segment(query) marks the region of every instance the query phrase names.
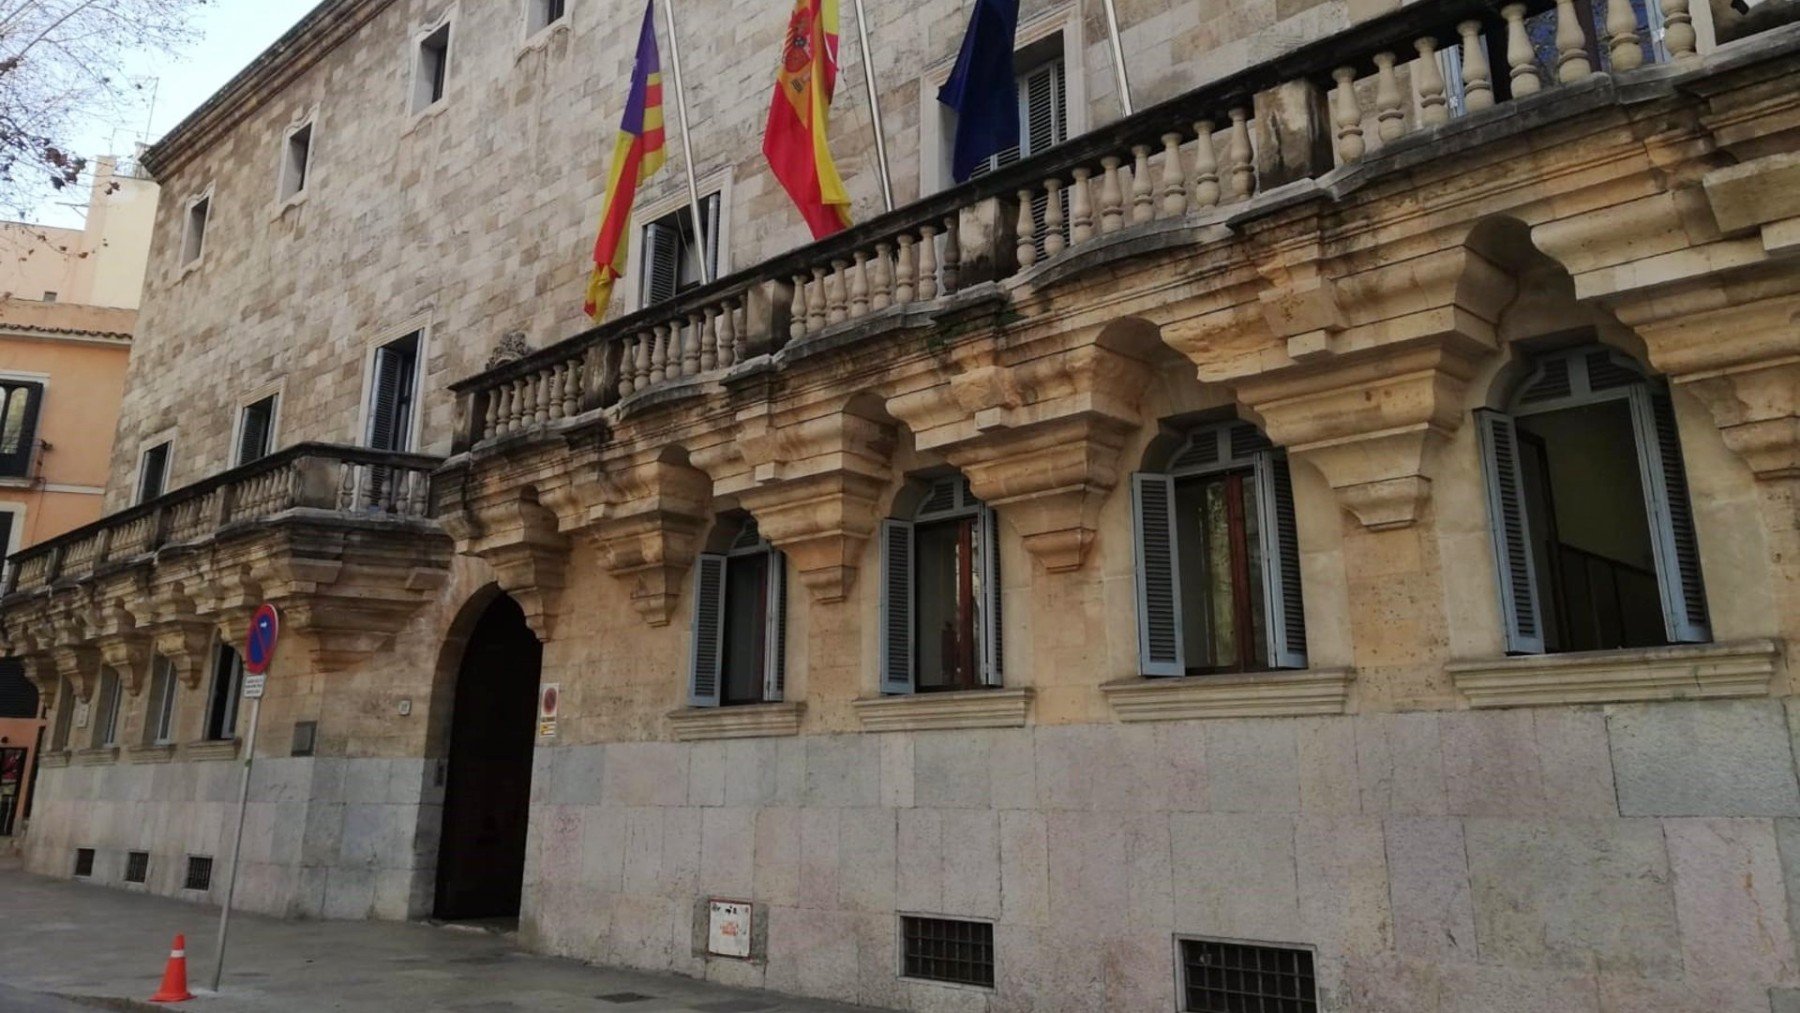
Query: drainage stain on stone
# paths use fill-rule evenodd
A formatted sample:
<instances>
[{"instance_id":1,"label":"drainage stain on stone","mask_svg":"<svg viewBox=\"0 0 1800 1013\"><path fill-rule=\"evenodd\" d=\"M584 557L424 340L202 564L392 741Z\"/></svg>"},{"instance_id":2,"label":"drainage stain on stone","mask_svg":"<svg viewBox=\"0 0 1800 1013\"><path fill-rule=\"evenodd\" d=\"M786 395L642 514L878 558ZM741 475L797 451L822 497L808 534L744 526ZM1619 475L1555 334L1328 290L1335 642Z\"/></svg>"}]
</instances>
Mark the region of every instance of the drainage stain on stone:
<instances>
[{"instance_id":1,"label":"drainage stain on stone","mask_svg":"<svg viewBox=\"0 0 1800 1013\"><path fill-rule=\"evenodd\" d=\"M626 1004L644 1001L655 998L654 996L627 991L615 993L599 995L598 999L605 1002L617 1004Z\"/></svg>"}]
</instances>

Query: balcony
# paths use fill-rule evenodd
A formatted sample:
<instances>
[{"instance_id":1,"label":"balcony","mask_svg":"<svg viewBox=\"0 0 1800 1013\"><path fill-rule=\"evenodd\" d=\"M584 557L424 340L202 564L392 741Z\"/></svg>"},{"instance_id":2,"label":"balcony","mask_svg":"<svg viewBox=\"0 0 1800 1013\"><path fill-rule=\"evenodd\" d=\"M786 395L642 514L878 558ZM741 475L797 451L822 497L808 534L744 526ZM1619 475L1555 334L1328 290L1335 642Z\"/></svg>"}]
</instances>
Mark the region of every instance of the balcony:
<instances>
[{"instance_id":1,"label":"balcony","mask_svg":"<svg viewBox=\"0 0 1800 1013\"><path fill-rule=\"evenodd\" d=\"M292 447L120 512L12 556L0 614L9 653L25 659L35 680L48 689L60 673L86 697L102 663L114 667L134 690L154 652L170 658L190 686L197 685L215 636L238 643L257 604L271 600L282 609L288 632L318 672L354 665L382 647L446 578L451 542L429 518L431 472L442 463L439 458L310 443Z\"/></svg>"}]
</instances>

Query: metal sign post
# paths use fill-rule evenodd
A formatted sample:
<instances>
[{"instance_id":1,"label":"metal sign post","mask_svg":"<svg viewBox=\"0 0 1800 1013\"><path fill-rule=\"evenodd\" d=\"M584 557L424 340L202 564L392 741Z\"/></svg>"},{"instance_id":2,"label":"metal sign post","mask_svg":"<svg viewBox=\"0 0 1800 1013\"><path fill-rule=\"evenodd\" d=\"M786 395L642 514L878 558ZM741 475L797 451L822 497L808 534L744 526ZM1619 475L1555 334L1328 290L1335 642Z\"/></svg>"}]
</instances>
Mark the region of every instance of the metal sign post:
<instances>
[{"instance_id":1,"label":"metal sign post","mask_svg":"<svg viewBox=\"0 0 1800 1013\"><path fill-rule=\"evenodd\" d=\"M254 758L261 700L264 694L267 674L279 634L279 617L274 605L264 603L254 614L245 643L243 697L251 702L249 725L245 738L243 771L238 802L238 811L230 855L225 894L221 909L211 986L214 993L220 989L230 915L234 896Z\"/></svg>"}]
</instances>

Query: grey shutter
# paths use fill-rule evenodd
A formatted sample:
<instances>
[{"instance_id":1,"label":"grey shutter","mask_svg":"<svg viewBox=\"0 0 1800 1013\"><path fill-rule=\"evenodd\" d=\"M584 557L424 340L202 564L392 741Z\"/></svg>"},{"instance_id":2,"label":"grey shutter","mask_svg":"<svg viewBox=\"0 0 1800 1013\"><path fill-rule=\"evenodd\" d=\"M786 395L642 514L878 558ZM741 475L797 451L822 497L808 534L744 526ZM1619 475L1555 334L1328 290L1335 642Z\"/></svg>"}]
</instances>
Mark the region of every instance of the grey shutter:
<instances>
[{"instance_id":1,"label":"grey shutter","mask_svg":"<svg viewBox=\"0 0 1800 1013\"><path fill-rule=\"evenodd\" d=\"M721 194L713 193L702 199L702 223L706 234L699 240L703 257L709 263L710 275L704 274L697 280L703 283L708 276L715 279L719 277L720 245L720 226Z\"/></svg>"},{"instance_id":2,"label":"grey shutter","mask_svg":"<svg viewBox=\"0 0 1800 1013\"><path fill-rule=\"evenodd\" d=\"M644 232L644 255L642 271L642 306L648 307L672 298L676 293L678 285L680 246L678 231L659 221L646 226Z\"/></svg>"},{"instance_id":3,"label":"grey shutter","mask_svg":"<svg viewBox=\"0 0 1800 1013\"><path fill-rule=\"evenodd\" d=\"M980 548L978 563L981 581L980 620L982 684L989 686L1002 686L1004 670L1002 594L997 512L983 503L978 508L977 520Z\"/></svg>"},{"instance_id":4,"label":"grey shutter","mask_svg":"<svg viewBox=\"0 0 1800 1013\"><path fill-rule=\"evenodd\" d=\"M718 554L702 554L697 558L694 583L690 691L689 704L695 707L718 707L721 701L722 652L726 557Z\"/></svg>"},{"instance_id":5,"label":"grey shutter","mask_svg":"<svg viewBox=\"0 0 1800 1013\"><path fill-rule=\"evenodd\" d=\"M402 386L406 379L406 356L392 347L381 347L376 352L373 387L371 395L368 444L371 448L381 450L399 450L398 441L401 433L399 416Z\"/></svg>"},{"instance_id":6,"label":"grey shutter","mask_svg":"<svg viewBox=\"0 0 1800 1013\"><path fill-rule=\"evenodd\" d=\"M1507 654L1539 654L1545 651L1541 617L1516 429L1511 415L1482 408L1475 413L1486 481L1490 527L1493 542Z\"/></svg>"},{"instance_id":7,"label":"grey shutter","mask_svg":"<svg viewBox=\"0 0 1800 1013\"><path fill-rule=\"evenodd\" d=\"M1653 390L1643 383L1631 388L1630 396L1641 476L1668 639L1676 643L1705 643L1712 639L1691 506L1672 402L1666 392Z\"/></svg>"},{"instance_id":8,"label":"grey shutter","mask_svg":"<svg viewBox=\"0 0 1800 1013\"><path fill-rule=\"evenodd\" d=\"M1273 450L1260 450L1253 455L1260 519L1261 555L1264 572L1265 622L1270 667L1280 669L1302 669L1307 667L1306 632L1295 512L1290 469L1286 456Z\"/></svg>"},{"instance_id":9,"label":"grey shutter","mask_svg":"<svg viewBox=\"0 0 1800 1013\"><path fill-rule=\"evenodd\" d=\"M272 410L264 410L264 401L243 408L237 464L246 464L265 456L268 450L268 441Z\"/></svg>"},{"instance_id":10,"label":"grey shutter","mask_svg":"<svg viewBox=\"0 0 1800 1013\"><path fill-rule=\"evenodd\" d=\"M1186 675L1181 614L1180 586L1177 571L1178 545L1174 514L1174 480L1168 475L1139 473L1132 475L1132 503L1135 526L1137 611L1140 649L1140 673L1146 677Z\"/></svg>"},{"instance_id":11,"label":"grey shutter","mask_svg":"<svg viewBox=\"0 0 1800 1013\"><path fill-rule=\"evenodd\" d=\"M768 655L765 660L764 673L765 678L764 701L777 702L784 698L787 621L787 566L784 552L772 549L768 553L767 571L768 585L767 630L765 640Z\"/></svg>"},{"instance_id":12,"label":"grey shutter","mask_svg":"<svg viewBox=\"0 0 1800 1013\"><path fill-rule=\"evenodd\" d=\"M909 694L914 692L914 620L916 588L913 571L914 524L910 521L885 519L881 529L882 579L880 609L881 692L885 694Z\"/></svg>"}]
</instances>

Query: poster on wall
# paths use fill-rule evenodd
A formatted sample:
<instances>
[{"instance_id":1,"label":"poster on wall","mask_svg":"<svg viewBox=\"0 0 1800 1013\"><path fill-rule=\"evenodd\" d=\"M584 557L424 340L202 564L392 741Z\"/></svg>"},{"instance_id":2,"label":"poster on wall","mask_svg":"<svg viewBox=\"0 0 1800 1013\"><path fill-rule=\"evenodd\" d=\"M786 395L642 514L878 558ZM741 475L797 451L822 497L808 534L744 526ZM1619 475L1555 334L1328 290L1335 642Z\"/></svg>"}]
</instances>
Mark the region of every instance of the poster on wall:
<instances>
[{"instance_id":1,"label":"poster on wall","mask_svg":"<svg viewBox=\"0 0 1800 1013\"><path fill-rule=\"evenodd\" d=\"M713 955L744 959L751 955L752 906L745 902L714 899L710 903L708 942L708 952Z\"/></svg>"}]
</instances>

